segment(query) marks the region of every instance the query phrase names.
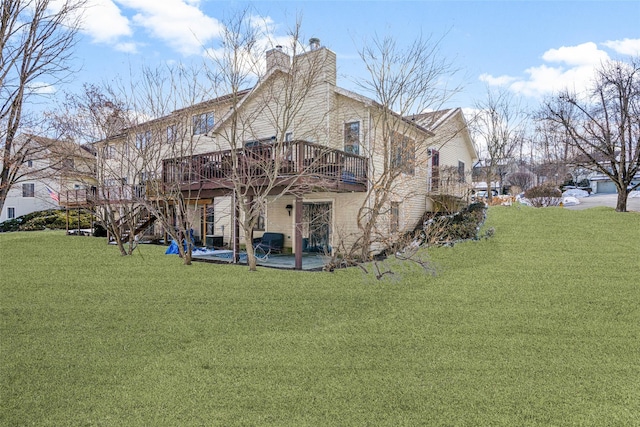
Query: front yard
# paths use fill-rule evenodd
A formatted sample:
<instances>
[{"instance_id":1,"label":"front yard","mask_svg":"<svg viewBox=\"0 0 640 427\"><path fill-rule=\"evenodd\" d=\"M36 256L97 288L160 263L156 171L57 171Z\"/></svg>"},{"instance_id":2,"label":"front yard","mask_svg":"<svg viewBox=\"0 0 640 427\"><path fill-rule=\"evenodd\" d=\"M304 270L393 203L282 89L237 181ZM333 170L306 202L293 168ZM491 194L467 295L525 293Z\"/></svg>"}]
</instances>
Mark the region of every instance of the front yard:
<instances>
[{"instance_id":1,"label":"front yard","mask_svg":"<svg viewBox=\"0 0 640 427\"><path fill-rule=\"evenodd\" d=\"M65 236L63 232L28 232L0 234L0 425L79 426L304 425L495 425L638 425L640 415L640 213L619 214L606 207L573 212L559 208L537 209L515 206L490 208L486 226L496 228L493 238L430 250L436 276L405 272L401 280L375 281L356 268L333 273L281 271L264 268L252 273L245 267L198 263L184 267L178 257L163 255L164 247L143 245L133 257L122 257L102 239Z\"/></svg>"}]
</instances>

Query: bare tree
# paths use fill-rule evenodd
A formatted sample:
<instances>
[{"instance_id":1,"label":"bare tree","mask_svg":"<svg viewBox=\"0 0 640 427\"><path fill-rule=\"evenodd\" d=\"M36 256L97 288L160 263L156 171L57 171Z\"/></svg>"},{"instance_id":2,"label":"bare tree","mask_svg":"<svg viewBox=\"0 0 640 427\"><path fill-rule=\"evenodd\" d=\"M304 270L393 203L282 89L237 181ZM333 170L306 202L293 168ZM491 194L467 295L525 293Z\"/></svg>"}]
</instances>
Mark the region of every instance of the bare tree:
<instances>
[{"instance_id":1,"label":"bare tree","mask_svg":"<svg viewBox=\"0 0 640 427\"><path fill-rule=\"evenodd\" d=\"M503 179L507 172L506 165L512 160L514 155L525 139L525 132L526 116L517 101L505 90L493 91L488 88L486 98L475 102L476 113L471 121L476 140L482 146L477 150L484 154L484 163L482 167L483 176L487 186L487 197L490 203L492 196L492 183L499 179L501 188Z\"/></svg>"},{"instance_id":2,"label":"bare tree","mask_svg":"<svg viewBox=\"0 0 640 427\"><path fill-rule=\"evenodd\" d=\"M96 216L100 225L107 231L109 239L115 242L122 255L130 255L135 248L135 236L126 231L135 226L135 205L131 197L132 190L128 183L122 180L123 174L117 174L117 180L109 172L105 158L109 158L111 162L119 168L128 163L128 150L124 150L113 143L94 145L97 156L96 172L93 177L84 183L84 189L71 195L61 195L64 201L90 208ZM64 100L52 110L45 112L46 119L54 126L56 133L68 139L89 144L115 137L123 132L124 128L131 125L127 112L127 108L121 100L117 99L103 88L94 84L84 84L81 92L67 94Z\"/></svg>"},{"instance_id":3,"label":"bare tree","mask_svg":"<svg viewBox=\"0 0 640 427\"><path fill-rule=\"evenodd\" d=\"M199 180L203 172L201 164L190 161L203 145L194 129L193 114L201 103L222 102L226 100L210 100L210 90L202 86L202 81L206 81L205 73L202 68L179 66L160 69L143 69L136 90L132 90L131 99L138 115L144 118L155 118L138 124L128 133L134 153L129 155L130 172L140 190L136 194L136 201L149 215L157 220L165 234L178 244L178 252L185 265L190 265L195 244L192 234L194 223L200 212L199 200L202 187L182 186L185 181ZM205 123L196 123L194 127L200 127Z\"/></svg>"},{"instance_id":4,"label":"bare tree","mask_svg":"<svg viewBox=\"0 0 640 427\"><path fill-rule=\"evenodd\" d=\"M442 81L448 81L457 71L453 63L440 53L441 39L417 37L409 46L400 46L393 37L388 36L367 41L359 53L369 77L355 83L375 101L372 116L371 134L363 137L370 141L368 146L362 147L364 156L382 160L370 163L368 190L357 215L358 237L346 250L346 259L369 261L377 251L396 246L395 240L403 238L396 230L389 230L389 218L393 229L397 212L397 203L413 197L412 186L406 184L408 180L412 180L420 165L416 162L426 162L433 150L446 143L458 130L453 130L452 134L443 135L435 142L429 129L437 119L439 115L420 115L429 111L439 110L449 98L460 90L460 86L448 87Z\"/></svg>"},{"instance_id":5,"label":"bare tree","mask_svg":"<svg viewBox=\"0 0 640 427\"><path fill-rule=\"evenodd\" d=\"M515 186L522 191L526 191L534 185L535 181L534 175L530 172L523 170L507 175L507 179L510 185Z\"/></svg>"},{"instance_id":6,"label":"bare tree","mask_svg":"<svg viewBox=\"0 0 640 427\"><path fill-rule=\"evenodd\" d=\"M98 143L98 211L102 212L107 226L123 253L131 253L137 243L137 235L157 221L164 233L178 244L178 251L185 264L190 265L194 242L191 237L193 223L199 212L199 206L188 201L198 199L198 189L184 191L180 184L196 175L196 170L191 163L181 160L181 167L172 171L178 174L170 179L163 179L164 159L187 159L194 155L198 147L199 142L190 125L192 108L197 108L208 97L208 93L200 84L204 76L198 68L180 66L176 67L142 68L139 74L129 76L126 82L116 79L113 84L105 84L103 89L111 101L99 101L100 105L112 108L112 113L105 113L103 108L88 107L107 133ZM124 248L122 237L128 241L128 248Z\"/></svg>"},{"instance_id":7,"label":"bare tree","mask_svg":"<svg viewBox=\"0 0 640 427\"><path fill-rule=\"evenodd\" d=\"M593 81L593 88L587 94L580 94L567 90L561 92L545 103L540 114L541 118L560 127L566 134L568 144L580 154L573 160L577 165L587 167L610 178L616 186L618 193L616 211L624 213L627 209L627 199L631 183L640 170L640 59L634 58L628 62L620 61L610 61L602 65L597 71Z\"/></svg>"},{"instance_id":8,"label":"bare tree","mask_svg":"<svg viewBox=\"0 0 640 427\"><path fill-rule=\"evenodd\" d=\"M536 184L553 181L554 184L558 184L560 180L564 178L570 169L570 162L575 156L575 151L568 143L568 139L566 133L561 127L554 123L544 120L536 120L535 125L535 136L533 142L535 149L535 158L532 151L531 160L531 164L536 164L535 169L538 181Z\"/></svg>"},{"instance_id":9,"label":"bare tree","mask_svg":"<svg viewBox=\"0 0 640 427\"><path fill-rule=\"evenodd\" d=\"M65 0L61 1L39 0L4 0L0 9L0 122L0 144L2 151L2 168L0 172L0 209L2 209L9 191L22 177L20 169L25 161L39 158L47 151L47 147L31 144L28 138L20 139L19 134L28 115L28 101L37 95L42 85L53 85L63 82L71 73L70 64L80 22L80 13L85 4L84 0Z\"/></svg>"},{"instance_id":10,"label":"bare tree","mask_svg":"<svg viewBox=\"0 0 640 427\"><path fill-rule=\"evenodd\" d=\"M288 34L286 46L278 45L268 51L266 69L262 69L260 61L264 54L264 47L259 42L264 36L247 11L236 15L227 21L220 48L212 51L210 58L213 66L210 73L215 88L230 100L229 112L221 118L214 132L222 158L214 160L222 166L213 175L222 174L228 181L228 194L233 198L234 222L238 226L234 228L233 249L237 258L240 228L244 236L249 270L255 270L257 261L252 242L254 229L267 204L272 203L286 194L300 196L310 188L304 184L304 179L328 150L322 145L311 146L291 139L293 128L305 128L308 134L324 124L323 117L306 117L307 111L313 111L308 104L311 92L323 81L327 50L306 50L301 40L301 20L297 21ZM313 156L304 156L301 152L303 146L315 150ZM269 128L270 135L259 134ZM322 187L322 182L315 182L315 186ZM304 164L302 157L312 161ZM252 91L244 90L253 85Z\"/></svg>"}]
</instances>

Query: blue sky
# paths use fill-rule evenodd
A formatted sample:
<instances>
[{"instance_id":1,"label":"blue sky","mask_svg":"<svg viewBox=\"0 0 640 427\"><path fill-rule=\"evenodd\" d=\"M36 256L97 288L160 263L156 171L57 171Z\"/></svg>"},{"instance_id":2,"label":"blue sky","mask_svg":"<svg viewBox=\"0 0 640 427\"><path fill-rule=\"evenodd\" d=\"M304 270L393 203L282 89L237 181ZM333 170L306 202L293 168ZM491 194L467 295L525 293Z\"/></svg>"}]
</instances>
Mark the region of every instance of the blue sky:
<instances>
[{"instance_id":1,"label":"blue sky","mask_svg":"<svg viewBox=\"0 0 640 427\"><path fill-rule=\"evenodd\" d=\"M442 52L462 70L458 80L464 78L465 90L452 101L450 106L471 107L474 100L484 94L486 86L504 86L533 103L565 83L580 88L585 84L594 67L606 58L627 58L631 55L640 55L640 1L298 1L257 1L251 3L255 13L269 22L269 31L273 38L284 37L299 13L302 17L302 28L305 38L316 37L338 55L339 86L355 90L352 80L364 76L364 69L357 56L358 46L367 38L391 34L402 44L408 44L419 34L443 37ZM153 66L164 62L191 61L201 59L203 46L216 46L223 18L247 3L205 0L89 0L91 7L85 19L85 25L77 51L77 65L83 68L74 77L75 84L108 80L144 63Z\"/></svg>"}]
</instances>

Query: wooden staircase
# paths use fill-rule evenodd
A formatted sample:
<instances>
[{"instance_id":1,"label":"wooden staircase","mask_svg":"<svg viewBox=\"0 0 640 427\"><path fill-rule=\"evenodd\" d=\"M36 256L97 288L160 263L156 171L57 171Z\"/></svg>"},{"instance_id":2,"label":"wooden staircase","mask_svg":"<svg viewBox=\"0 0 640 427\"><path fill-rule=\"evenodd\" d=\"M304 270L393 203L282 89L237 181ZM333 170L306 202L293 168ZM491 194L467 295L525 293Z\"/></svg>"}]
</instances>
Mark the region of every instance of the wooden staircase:
<instances>
[{"instance_id":1,"label":"wooden staircase","mask_svg":"<svg viewBox=\"0 0 640 427\"><path fill-rule=\"evenodd\" d=\"M122 231L120 236L122 241L127 241L130 235L138 236L142 234L153 225L156 220L156 217L150 214L148 210L142 206L138 206L133 214L135 218L135 226L133 230L127 225L126 219L122 218L119 220L117 226ZM112 236L109 240L114 240Z\"/></svg>"}]
</instances>

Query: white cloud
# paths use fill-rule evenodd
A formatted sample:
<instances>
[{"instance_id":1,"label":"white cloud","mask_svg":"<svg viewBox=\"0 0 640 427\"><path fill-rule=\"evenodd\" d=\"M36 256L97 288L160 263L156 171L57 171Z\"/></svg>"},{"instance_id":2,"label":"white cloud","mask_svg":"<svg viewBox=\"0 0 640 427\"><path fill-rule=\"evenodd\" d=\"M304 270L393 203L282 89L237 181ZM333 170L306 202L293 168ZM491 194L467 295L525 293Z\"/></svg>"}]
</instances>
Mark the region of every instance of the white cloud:
<instances>
[{"instance_id":1,"label":"white cloud","mask_svg":"<svg viewBox=\"0 0 640 427\"><path fill-rule=\"evenodd\" d=\"M546 63L528 68L524 71L525 77L519 77L504 75L496 77L488 74L482 74L478 79L492 86L504 86L521 95L533 97L540 97L566 88L580 92L586 89L591 83L594 76L594 69L611 58L606 51L598 48L597 43L588 42L574 46L565 46L547 50L542 56L542 60ZM608 41L601 44L621 55L640 55L640 39L627 39Z\"/></svg>"},{"instance_id":2,"label":"white cloud","mask_svg":"<svg viewBox=\"0 0 640 427\"><path fill-rule=\"evenodd\" d=\"M129 21L121 12L117 5L111 0L91 0L84 12L83 19L83 31L89 34L95 42L104 43L115 43L119 38L131 36L133 33Z\"/></svg>"},{"instance_id":3,"label":"white cloud","mask_svg":"<svg viewBox=\"0 0 640 427\"><path fill-rule=\"evenodd\" d=\"M574 46L565 46L547 50L542 56L542 60L546 63L528 68L524 72L526 77L504 76L496 77L486 74L480 75L480 80L494 86L504 86L516 93L525 96L538 98L562 89L566 88L580 92L586 89L591 84L594 74L594 69L610 58L607 52L598 48L595 43L589 42Z\"/></svg>"},{"instance_id":4,"label":"white cloud","mask_svg":"<svg viewBox=\"0 0 640 427\"><path fill-rule=\"evenodd\" d=\"M33 94L46 95L55 93L57 89L53 85L43 82L33 82L28 84L27 88L29 92Z\"/></svg>"},{"instance_id":5,"label":"white cloud","mask_svg":"<svg viewBox=\"0 0 640 427\"><path fill-rule=\"evenodd\" d=\"M133 54L138 52L138 45L134 42L119 42L121 43L115 43L114 48L118 51L126 53L131 53Z\"/></svg>"},{"instance_id":6,"label":"white cloud","mask_svg":"<svg viewBox=\"0 0 640 427\"><path fill-rule=\"evenodd\" d=\"M622 40L608 41L602 44L613 50L617 53L625 55L635 56L640 55L640 39L630 39L626 38Z\"/></svg>"},{"instance_id":7,"label":"white cloud","mask_svg":"<svg viewBox=\"0 0 640 427\"><path fill-rule=\"evenodd\" d=\"M197 54L201 53L202 47L222 32L222 25L215 19L205 15L198 7L198 2L179 0L167 0L160 2L156 0L118 0L119 3L136 11L132 19L135 24L147 30L152 37L162 40L172 48L186 55Z\"/></svg>"},{"instance_id":8,"label":"white cloud","mask_svg":"<svg viewBox=\"0 0 640 427\"><path fill-rule=\"evenodd\" d=\"M563 63L572 66L581 66L585 65L590 66L597 65L608 58L607 53L598 49L596 43L588 42L575 46L563 46L557 49L550 49L543 54L542 59L548 62Z\"/></svg>"},{"instance_id":9,"label":"white cloud","mask_svg":"<svg viewBox=\"0 0 640 427\"><path fill-rule=\"evenodd\" d=\"M517 78L506 75L495 77L485 73L479 76L479 80L484 82L491 86L505 86L511 83Z\"/></svg>"},{"instance_id":10,"label":"white cloud","mask_svg":"<svg viewBox=\"0 0 640 427\"><path fill-rule=\"evenodd\" d=\"M212 41L220 37L224 30L223 24L216 19L205 14L200 8L201 0L88 0L88 5L83 18L83 31L89 35L94 42L108 44L118 51L135 54L143 44L151 45L150 41L142 42L135 34L143 29L151 39L162 42L172 49L185 55L216 54L216 49L205 52L206 47L212 45ZM268 16L249 16L249 23L261 35L256 46L269 48L275 44L284 44L288 37L276 38L272 35L277 27L274 21ZM62 0L51 0L57 2Z\"/></svg>"}]
</instances>

